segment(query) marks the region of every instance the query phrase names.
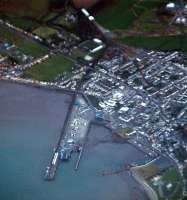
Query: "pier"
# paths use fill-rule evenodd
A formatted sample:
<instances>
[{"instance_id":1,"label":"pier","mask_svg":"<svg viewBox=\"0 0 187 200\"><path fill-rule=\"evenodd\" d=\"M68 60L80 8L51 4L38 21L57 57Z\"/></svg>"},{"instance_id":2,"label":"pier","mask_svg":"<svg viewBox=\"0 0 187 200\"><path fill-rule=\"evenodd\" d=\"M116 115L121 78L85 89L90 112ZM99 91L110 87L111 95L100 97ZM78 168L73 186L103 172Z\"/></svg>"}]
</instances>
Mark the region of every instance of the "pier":
<instances>
[{"instance_id":1,"label":"pier","mask_svg":"<svg viewBox=\"0 0 187 200\"><path fill-rule=\"evenodd\" d=\"M74 170L78 170L85 146L87 139L87 135L89 131L90 125L90 123L95 116L94 112L93 111L87 103L82 95L78 94L74 94L74 95L70 104L68 113L66 118L59 138L53 154L49 164L46 169L44 177L44 179L48 181L50 180L54 180L57 169L58 166L60 162L68 161L71 157L72 152L73 153L79 153L78 156L77 162L76 162Z\"/></svg>"},{"instance_id":2,"label":"pier","mask_svg":"<svg viewBox=\"0 0 187 200\"><path fill-rule=\"evenodd\" d=\"M54 179L58 164L58 160L59 154L58 152L55 152L53 155L52 159L50 163L46 168L45 175L44 174L44 179L49 181Z\"/></svg>"},{"instance_id":3,"label":"pier","mask_svg":"<svg viewBox=\"0 0 187 200\"><path fill-rule=\"evenodd\" d=\"M75 101L76 95L75 97L75 93L72 98L72 100L69 106L69 112L67 114L62 130L56 146L54 152L50 161L47 167L46 168L44 176L44 180L45 180L49 181L54 180L56 172L59 162L59 158L61 146L61 143L65 134L65 132L68 122L69 116L71 115L71 111Z\"/></svg>"},{"instance_id":4,"label":"pier","mask_svg":"<svg viewBox=\"0 0 187 200\"><path fill-rule=\"evenodd\" d=\"M80 161L82 157L84 148L82 146L81 149L79 153L79 154L75 167L75 171L77 171L80 163Z\"/></svg>"}]
</instances>

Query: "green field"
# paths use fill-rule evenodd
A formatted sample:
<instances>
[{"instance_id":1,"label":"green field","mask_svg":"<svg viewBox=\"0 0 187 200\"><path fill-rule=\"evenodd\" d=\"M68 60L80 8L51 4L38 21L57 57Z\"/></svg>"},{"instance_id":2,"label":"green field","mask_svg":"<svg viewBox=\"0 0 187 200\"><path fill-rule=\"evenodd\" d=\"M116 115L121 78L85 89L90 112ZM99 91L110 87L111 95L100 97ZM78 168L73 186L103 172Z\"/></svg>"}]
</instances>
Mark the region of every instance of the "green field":
<instances>
[{"instance_id":1,"label":"green field","mask_svg":"<svg viewBox=\"0 0 187 200\"><path fill-rule=\"evenodd\" d=\"M153 50L170 51L176 51L174 50L181 51L187 54L187 36L180 35L172 36L163 36L167 30L168 24L167 22L160 22L156 13L156 12L161 5L163 5L164 0L119 0L114 3L103 8L96 13L96 19L100 24L109 29L113 31L117 31L118 35L118 39L120 42L133 47L142 48ZM126 30L131 30L136 33L145 33L140 36L122 36ZM170 31L173 31L173 33L179 33L181 27L175 26L170 26ZM156 35L160 33L162 36L146 36L146 33L151 34L149 35L156 33Z\"/></svg>"},{"instance_id":2,"label":"green field","mask_svg":"<svg viewBox=\"0 0 187 200\"><path fill-rule=\"evenodd\" d=\"M47 22L51 20L55 17L58 16L58 13L55 12L51 12L41 17L40 20L43 22Z\"/></svg>"},{"instance_id":3,"label":"green field","mask_svg":"<svg viewBox=\"0 0 187 200\"><path fill-rule=\"evenodd\" d=\"M57 76L57 75L61 74L65 72L70 72L72 68L73 64L62 55L55 55L42 63L34 66L32 68L26 69L26 70L23 75L24 78L31 78L35 80L44 81L50 81L54 80Z\"/></svg>"},{"instance_id":4,"label":"green field","mask_svg":"<svg viewBox=\"0 0 187 200\"><path fill-rule=\"evenodd\" d=\"M74 48L72 51L72 58L77 59L77 58L82 59L86 58L84 57L89 53L79 48Z\"/></svg>"},{"instance_id":5,"label":"green field","mask_svg":"<svg viewBox=\"0 0 187 200\"><path fill-rule=\"evenodd\" d=\"M20 17L12 15L5 15L7 16L2 16L2 18L15 26L25 30L28 31L32 30L38 27L39 25L40 24L35 21L30 19L23 18L25 17Z\"/></svg>"},{"instance_id":6,"label":"green field","mask_svg":"<svg viewBox=\"0 0 187 200\"><path fill-rule=\"evenodd\" d=\"M47 54L48 51L47 48L40 45L34 42L32 42L28 40L24 40L19 47L19 49L23 52L28 55L30 55L36 58L36 57L40 57L41 56Z\"/></svg>"},{"instance_id":7,"label":"green field","mask_svg":"<svg viewBox=\"0 0 187 200\"><path fill-rule=\"evenodd\" d=\"M143 1L135 0L119 0L112 4L107 6L101 10L96 14L96 20L102 25L107 28L111 30L123 30L129 28L138 17L147 10L151 8L151 9L158 6L159 5L164 1L162 0L141 0Z\"/></svg>"},{"instance_id":8,"label":"green field","mask_svg":"<svg viewBox=\"0 0 187 200\"><path fill-rule=\"evenodd\" d=\"M47 48L42 46L35 42L31 40L27 39L15 32L11 31L6 28L2 27L0 27L0 40L6 42L10 43L15 44L17 48L25 54L31 55L31 56L35 57L39 57L47 53Z\"/></svg>"},{"instance_id":9,"label":"green field","mask_svg":"<svg viewBox=\"0 0 187 200\"><path fill-rule=\"evenodd\" d=\"M175 182L179 180L178 174L177 173L175 169L173 168L169 168L165 173L162 178L164 181L170 181Z\"/></svg>"},{"instance_id":10,"label":"green field","mask_svg":"<svg viewBox=\"0 0 187 200\"><path fill-rule=\"evenodd\" d=\"M47 38L52 35L58 32L56 31L58 30L45 26L41 26L39 27L32 32L39 36L46 39Z\"/></svg>"},{"instance_id":11,"label":"green field","mask_svg":"<svg viewBox=\"0 0 187 200\"><path fill-rule=\"evenodd\" d=\"M187 53L187 36L172 36L154 37L144 37L140 36L138 37L127 37L120 39L120 43L121 42L130 46L139 47L148 49L166 51L175 50L182 51L185 53Z\"/></svg>"},{"instance_id":12,"label":"green field","mask_svg":"<svg viewBox=\"0 0 187 200\"><path fill-rule=\"evenodd\" d=\"M127 128L121 128L117 129L117 133L122 137L128 137L131 132L133 132L133 129L129 127L125 127Z\"/></svg>"},{"instance_id":13,"label":"green field","mask_svg":"<svg viewBox=\"0 0 187 200\"><path fill-rule=\"evenodd\" d=\"M119 3L116 3L116 5L109 6L100 11L96 16L96 20L102 25L107 28L112 30L117 29L123 29L128 28L129 25L135 20L135 16L133 14L130 9L134 4L138 0L126 0L128 1L123 0L119 0Z\"/></svg>"}]
</instances>

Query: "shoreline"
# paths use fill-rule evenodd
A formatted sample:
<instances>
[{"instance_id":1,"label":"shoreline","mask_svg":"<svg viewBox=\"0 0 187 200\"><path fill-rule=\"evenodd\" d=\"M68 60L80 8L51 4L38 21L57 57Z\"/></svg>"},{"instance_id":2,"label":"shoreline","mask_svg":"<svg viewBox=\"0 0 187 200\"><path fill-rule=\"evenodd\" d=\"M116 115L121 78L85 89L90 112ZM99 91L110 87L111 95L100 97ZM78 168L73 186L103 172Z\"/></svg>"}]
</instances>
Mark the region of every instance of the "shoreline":
<instances>
[{"instance_id":1,"label":"shoreline","mask_svg":"<svg viewBox=\"0 0 187 200\"><path fill-rule=\"evenodd\" d=\"M14 84L26 86L35 88L47 90L51 91L52 89L52 91L61 92L69 94L79 93L81 93L77 91L73 91L68 89L63 88L53 85L45 84L47 85L42 84L38 82L34 82L31 80L24 79L18 78L20 79L16 79L10 78L12 79L2 77L1 79L0 77L0 81L10 83L14 83Z\"/></svg>"},{"instance_id":2,"label":"shoreline","mask_svg":"<svg viewBox=\"0 0 187 200\"><path fill-rule=\"evenodd\" d=\"M75 93L77 94L81 94L82 96L82 93L78 91L74 91L69 89L61 88L57 86L43 85L42 85L39 83L35 83L31 81L27 81L26 79L18 79L20 80L14 79L10 79L2 78L4 79L0 79L0 81L19 85L33 88L40 89L48 91L53 91L70 95L74 95ZM103 127L111 131L111 134L118 138L125 143L127 143L135 148L139 151L140 151L145 154L149 154L147 152L143 150L139 147L133 143L129 141L132 138L125 138L121 136L121 135L117 133L112 129L105 125L101 123L96 120L95 120L91 122L91 125L95 125Z\"/></svg>"},{"instance_id":3,"label":"shoreline","mask_svg":"<svg viewBox=\"0 0 187 200\"><path fill-rule=\"evenodd\" d=\"M2 82L10 84L14 84L26 87L28 87L36 89L40 89L51 92L55 92L65 94L72 95L76 92L68 90L67 90L60 88L53 87L47 86L45 86L29 82L24 82L8 79L1 79L0 82ZM91 124L91 126L96 126L102 128L104 128L110 131L110 136L111 134L109 141L106 142L109 144L127 144L131 146L143 154L146 154L146 152L142 151L139 147L129 142L127 138L124 138L117 134L112 130L108 127L96 121L93 121ZM144 188L144 184L140 182L138 182L139 186L141 187L143 186ZM92 141L90 145L95 145L93 141ZM102 142L102 141L98 143L101 144ZM133 179L135 178L132 175ZM87 145L86 148L87 150ZM147 196L147 193L146 194Z\"/></svg>"},{"instance_id":4,"label":"shoreline","mask_svg":"<svg viewBox=\"0 0 187 200\"><path fill-rule=\"evenodd\" d=\"M158 200L158 197L156 193L146 182L143 178L141 178L136 171L136 170L134 167L130 169L131 174L134 179L143 187L146 194L150 200Z\"/></svg>"},{"instance_id":5,"label":"shoreline","mask_svg":"<svg viewBox=\"0 0 187 200\"><path fill-rule=\"evenodd\" d=\"M78 197L85 197L85 199L90 199L86 197L92 192L92 186L99 184L102 189L101 193L96 194L98 200L103 194L105 199L107 199L108 195L112 195L117 199L121 200L123 195L127 194L126 198L130 200L131 197L125 192L133 190L134 185L139 188L138 192L138 196L141 195L143 200L144 195L141 185L137 184L128 172L120 174L120 177L116 176L103 177L101 182L101 177L98 177L98 172L105 170L110 170L115 165L116 170L121 166L119 165L127 160L134 162L136 158L140 158L144 156L141 152L137 152L135 148L122 143L125 140L115 140L117 136L108 131L110 130L105 128L99 124L97 127L94 126L89 134L89 142L90 146L86 147L85 156L81 162L80 168L74 175L74 163L75 159L71 162L64 165L63 170L58 173L58 177L56 181L57 185L52 183L50 184L44 184L43 179L40 179L40 177L34 176L30 183L31 184L35 181L35 186L33 186L33 194L35 194L36 187L45 192L47 187L49 194L54 195L54 200L59 200L59 198L55 196L55 192L61 191L64 197L69 197L69 199L74 199L74 195L78 195ZM53 99L56 95L51 95L47 92L40 96L35 96L35 87L31 87L27 88L27 85L24 85L16 84L6 81L2 85L2 91L6 98L1 102L6 105L3 112L1 112L2 119L7 109L11 108L8 106L11 102L12 107L17 107L16 110L10 109L10 115L13 115L13 119L17 119L17 113L26 120L25 127L30 123L30 112L33 113L32 117L34 122L41 118L44 123L40 125L43 127L48 120L52 121L50 126L54 127L54 130L46 128L46 133L44 132L45 128L40 129L34 125L33 129L28 129L25 133L23 132L25 139L29 138L30 143L25 145L25 149L22 156L16 158L16 154L14 157L10 157L9 163L6 164L6 159L2 161L6 166L11 167L14 162L15 167L12 172L15 173L20 169L18 163L22 162L23 169L28 169L32 169L28 175L24 170L22 174L17 174L20 179L19 184L24 190L24 181L34 173L40 175L42 169L48 161L48 154L51 153L51 148L55 143L57 137L58 137L61 126L58 122L62 123L61 118L59 119L59 114L64 117L63 107L58 109L59 105L55 105L54 111L50 111L50 95ZM11 137L15 137L15 140L11 139L9 143L4 142L5 148L10 147L6 145L13 145L18 148L18 152L22 152L23 149L21 145L24 141L22 137L22 127L12 130L15 134L11 135L10 126L6 127L7 135L5 131L7 139ZM80 186L80 190L81 190L88 185L90 190L87 194L76 193L76 185L81 183L86 186ZM40 116L38 115L42 110L45 111L45 107L42 102L46 97L48 102L47 107L47 111ZM1 176L7 185L10 174L9 176L5 168L5 176ZM115 190L119 188L119 194L108 192L107 193L108 187ZM62 184L66 184L67 180L76 182L70 187ZM13 195L17 195L17 191L12 191L12 185L14 185L14 181L11 181L10 190ZM33 168L30 164L30 162L40 163ZM53 122L56 110L58 114L54 125ZM130 157L130 152L134 152L134 158ZM40 99L40 104L38 105L36 97ZM40 200L40 194L37 194L36 198ZM44 119L49 114L49 110L50 112L49 119ZM112 184L108 183L108 180L114 181ZM5 190L4 196L9 195ZM42 135L38 139L38 132ZM36 93L41 94L40 90L36 91ZM12 102L12 97L15 97L15 101ZM29 200L33 197L31 193L30 199L28 196L28 200ZM4 155L8 154L6 150L3 154ZM60 102L64 99L60 96ZM34 151L32 154L33 145L34 144ZM19 93L16 93L17 89L19 89ZM35 135L31 134L34 130ZM60 94L61 93L57 93L59 98ZM29 106L28 110L24 109ZM11 84L7 88L6 85ZM23 98L23 102L19 100ZM49 127L47 123L45 127ZM102 159L104 155L106 159ZM29 158L29 162L25 161ZM45 199L47 200L50 198L46 197ZM73 191L70 190L73 186ZM127 183L130 181L129 186Z\"/></svg>"}]
</instances>

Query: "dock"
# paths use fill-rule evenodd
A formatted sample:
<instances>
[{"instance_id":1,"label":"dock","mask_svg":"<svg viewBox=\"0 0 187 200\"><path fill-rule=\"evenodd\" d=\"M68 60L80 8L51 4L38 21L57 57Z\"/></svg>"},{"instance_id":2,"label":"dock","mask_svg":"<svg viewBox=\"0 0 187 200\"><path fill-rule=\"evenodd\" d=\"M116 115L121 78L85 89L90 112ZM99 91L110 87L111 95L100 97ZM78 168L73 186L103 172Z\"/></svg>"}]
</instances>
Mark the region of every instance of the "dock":
<instances>
[{"instance_id":1,"label":"dock","mask_svg":"<svg viewBox=\"0 0 187 200\"><path fill-rule=\"evenodd\" d=\"M80 150L77 161L75 165L75 166L74 170L77 171L79 167L82 156L83 156L84 150L85 149L88 138L88 134L91 128L91 124L90 123L87 129L87 132L82 145L80 148Z\"/></svg>"},{"instance_id":2,"label":"dock","mask_svg":"<svg viewBox=\"0 0 187 200\"><path fill-rule=\"evenodd\" d=\"M58 161L59 153L57 152L56 151L53 155L53 157L50 163L46 168L45 175L44 174L44 179L50 181L54 179L58 165Z\"/></svg>"},{"instance_id":3,"label":"dock","mask_svg":"<svg viewBox=\"0 0 187 200\"><path fill-rule=\"evenodd\" d=\"M46 168L44 176L44 180L49 181L50 181L54 180L56 173L59 162L59 158L61 147L61 143L63 139L65 132L68 123L69 117L71 114L71 110L73 106L75 101L76 95L74 94L72 98L72 100L69 106L69 110L66 117L61 133L58 140L57 144L55 148L55 150L49 163L47 167Z\"/></svg>"},{"instance_id":4,"label":"dock","mask_svg":"<svg viewBox=\"0 0 187 200\"><path fill-rule=\"evenodd\" d=\"M74 170L77 171L79 167L80 161L82 157L84 148L82 147L81 147L77 161L75 166Z\"/></svg>"},{"instance_id":5,"label":"dock","mask_svg":"<svg viewBox=\"0 0 187 200\"><path fill-rule=\"evenodd\" d=\"M75 165L74 170L77 171L86 145L85 145L87 141L87 137L90 127L90 122L95 115L92 110L88 105L83 96L77 95L75 93L69 106L69 110L65 120L64 124L56 146L53 154L48 166L46 168L44 179L48 181L54 179L59 163L62 163L69 160L71 157L72 153L77 153L78 151L78 157Z\"/></svg>"}]
</instances>

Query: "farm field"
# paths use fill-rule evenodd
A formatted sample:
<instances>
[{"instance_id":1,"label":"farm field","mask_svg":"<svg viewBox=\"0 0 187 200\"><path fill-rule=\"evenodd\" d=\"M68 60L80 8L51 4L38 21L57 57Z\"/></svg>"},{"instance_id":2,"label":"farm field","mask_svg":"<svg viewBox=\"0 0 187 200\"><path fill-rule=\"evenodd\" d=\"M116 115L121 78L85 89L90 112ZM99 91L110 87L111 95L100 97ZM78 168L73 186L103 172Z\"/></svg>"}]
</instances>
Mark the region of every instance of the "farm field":
<instances>
[{"instance_id":1,"label":"farm field","mask_svg":"<svg viewBox=\"0 0 187 200\"><path fill-rule=\"evenodd\" d=\"M38 64L26 70L23 75L24 78L30 78L41 81L51 81L55 79L57 75L61 74L65 72L70 72L73 65L73 64L62 55L56 55L52 57L40 64Z\"/></svg>"},{"instance_id":2,"label":"farm field","mask_svg":"<svg viewBox=\"0 0 187 200\"><path fill-rule=\"evenodd\" d=\"M31 40L27 39L19 34L13 31L7 29L7 28L0 26L0 40L4 42L15 44L18 49L24 53L30 55L34 57L39 57L47 53L47 48Z\"/></svg>"}]
</instances>

